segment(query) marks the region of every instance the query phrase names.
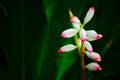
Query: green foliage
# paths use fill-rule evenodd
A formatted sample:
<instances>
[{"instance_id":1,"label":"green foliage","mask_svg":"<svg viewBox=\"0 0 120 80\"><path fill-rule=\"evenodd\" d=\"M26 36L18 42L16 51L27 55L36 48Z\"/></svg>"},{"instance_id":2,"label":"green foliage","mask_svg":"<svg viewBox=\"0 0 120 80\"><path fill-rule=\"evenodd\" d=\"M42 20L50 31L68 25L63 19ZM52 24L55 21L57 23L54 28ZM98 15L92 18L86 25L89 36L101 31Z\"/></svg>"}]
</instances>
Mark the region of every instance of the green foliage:
<instances>
[{"instance_id":1,"label":"green foliage","mask_svg":"<svg viewBox=\"0 0 120 80\"><path fill-rule=\"evenodd\" d=\"M111 41L114 42L120 37L120 30L119 32L120 28L120 22L117 23L119 24L116 24L113 28L111 35Z\"/></svg>"},{"instance_id":2,"label":"green foliage","mask_svg":"<svg viewBox=\"0 0 120 80\"><path fill-rule=\"evenodd\" d=\"M61 58L60 64L58 68L59 68L58 71L58 73L56 77L56 80L61 80L66 71L68 70L73 63L75 63L77 56L77 54L76 54L72 52L73 53L64 53L62 57L61 55L62 60Z\"/></svg>"}]
</instances>

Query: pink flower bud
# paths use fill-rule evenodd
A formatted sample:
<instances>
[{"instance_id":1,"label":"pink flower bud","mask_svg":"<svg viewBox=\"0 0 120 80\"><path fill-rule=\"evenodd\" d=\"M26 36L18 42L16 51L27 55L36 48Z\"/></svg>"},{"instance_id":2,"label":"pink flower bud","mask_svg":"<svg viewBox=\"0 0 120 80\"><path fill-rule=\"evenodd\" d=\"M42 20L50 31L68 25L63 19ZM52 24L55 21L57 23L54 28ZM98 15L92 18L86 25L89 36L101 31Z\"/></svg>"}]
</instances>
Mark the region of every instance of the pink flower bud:
<instances>
[{"instance_id":1,"label":"pink flower bud","mask_svg":"<svg viewBox=\"0 0 120 80\"><path fill-rule=\"evenodd\" d=\"M94 52L91 52L91 53L87 51L86 50L86 55L91 59L95 60L96 61L101 61L101 57L98 53Z\"/></svg>"},{"instance_id":2,"label":"pink flower bud","mask_svg":"<svg viewBox=\"0 0 120 80\"><path fill-rule=\"evenodd\" d=\"M79 17L78 19L76 16L72 16L72 20L71 18L70 22L75 23L80 23Z\"/></svg>"},{"instance_id":3,"label":"pink flower bud","mask_svg":"<svg viewBox=\"0 0 120 80\"><path fill-rule=\"evenodd\" d=\"M87 13L84 19L84 23L86 24L87 23L91 20L93 16L95 11L94 7L90 7L90 8Z\"/></svg>"},{"instance_id":4,"label":"pink flower bud","mask_svg":"<svg viewBox=\"0 0 120 80\"><path fill-rule=\"evenodd\" d=\"M75 45L69 44L67 45L66 45L62 47L57 51L59 52L67 52L75 49L77 47Z\"/></svg>"},{"instance_id":5,"label":"pink flower bud","mask_svg":"<svg viewBox=\"0 0 120 80\"><path fill-rule=\"evenodd\" d=\"M82 28L80 32L80 38L82 42L85 42L86 40L86 31Z\"/></svg>"},{"instance_id":6,"label":"pink flower bud","mask_svg":"<svg viewBox=\"0 0 120 80\"><path fill-rule=\"evenodd\" d=\"M77 30L75 29L68 29L64 31L63 31L61 35L61 36L65 38L69 38L75 36L77 32Z\"/></svg>"},{"instance_id":7,"label":"pink flower bud","mask_svg":"<svg viewBox=\"0 0 120 80\"><path fill-rule=\"evenodd\" d=\"M102 69L98 63L94 62L88 64L87 63L86 68L91 71L95 71L102 70Z\"/></svg>"},{"instance_id":8,"label":"pink flower bud","mask_svg":"<svg viewBox=\"0 0 120 80\"><path fill-rule=\"evenodd\" d=\"M87 41L84 42L85 47L87 50L87 51L91 53L93 50L92 45Z\"/></svg>"},{"instance_id":9,"label":"pink flower bud","mask_svg":"<svg viewBox=\"0 0 120 80\"><path fill-rule=\"evenodd\" d=\"M103 37L101 34L96 34L98 33L94 30L89 30L87 31L86 32L87 40L89 41L93 41L99 39Z\"/></svg>"}]
</instances>

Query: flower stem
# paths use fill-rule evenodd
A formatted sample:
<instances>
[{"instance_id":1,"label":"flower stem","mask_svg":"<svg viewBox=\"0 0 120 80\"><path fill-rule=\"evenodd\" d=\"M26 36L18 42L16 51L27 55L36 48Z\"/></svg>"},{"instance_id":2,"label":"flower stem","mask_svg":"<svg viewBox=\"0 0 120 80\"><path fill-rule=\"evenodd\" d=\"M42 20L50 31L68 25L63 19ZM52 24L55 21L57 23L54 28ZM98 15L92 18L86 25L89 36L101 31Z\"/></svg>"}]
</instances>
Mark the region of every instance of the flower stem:
<instances>
[{"instance_id":1,"label":"flower stem","mask_svg":"<svg viewBox=\"0 0 120 80\"><path fill-rule=\"evenodd\" d=\"M85 48L83 42L82 43L81 48L79 50L80 62L81 69L81 73L80 80L85 80L85 69L84 56L84 52Z\"/></svg>"},{"instance_id":2,"label":"flower stem","mask_svg":"<svg viewBox=\"0 0 120 80\"><path fill-rule=\"evenodd\" d=\"M85 47L83 42L82 41L81 47L78 47L78 51L80 58L81 73L80 80L85 80L85 69L84 56ZM76 34L75 37L74 37L76 45L79 46L78 43L78 38ZM84 25L82 25L82 27L79 29L82 30L80 29L83 28Z\"/></svg>"}]
</instances>

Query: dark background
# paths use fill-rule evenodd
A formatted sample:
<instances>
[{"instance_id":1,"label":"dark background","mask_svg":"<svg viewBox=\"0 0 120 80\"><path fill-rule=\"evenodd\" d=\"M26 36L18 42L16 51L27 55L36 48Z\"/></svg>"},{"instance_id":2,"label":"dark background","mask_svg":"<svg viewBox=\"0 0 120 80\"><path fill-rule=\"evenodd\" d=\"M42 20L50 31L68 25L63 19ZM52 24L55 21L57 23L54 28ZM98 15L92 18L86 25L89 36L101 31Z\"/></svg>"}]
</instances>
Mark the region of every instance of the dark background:
<instances>
[{"instance_id":1,"label":"dark background","mask_svg":"<svg viewBox=\"0 0 120 80\"><path fill-rule=\"evenodd\" d=\"M91 6L95 6L95 14L92 20L86 25L85 24L85 29L94 29L99 33L103 34L104 37L98 41L92 42L94 50L97 52L101 53L102 57L102 61L99 63L102 67L102 71L98 72L87 72L90 73L90 80L120 80L119 76L120 76L120 41L120 36L119 38L120 32L120 1L118 0L0 0L0 80L79 80L80 75L80 71L79 60L78 54L74 53L74 52L62 54L56 53L59 48L59 47L65 44L72 42L72 39L61 39L60 35L62 31L71 27L71 22L70 24L69 19L68 8L72 9L73 14L79 17L82 23L86 13ZM108 43L109 45L106 49L105 45ZM92 61L87 59L86 63L90 62Z\"/></svg>"}]
</instances>

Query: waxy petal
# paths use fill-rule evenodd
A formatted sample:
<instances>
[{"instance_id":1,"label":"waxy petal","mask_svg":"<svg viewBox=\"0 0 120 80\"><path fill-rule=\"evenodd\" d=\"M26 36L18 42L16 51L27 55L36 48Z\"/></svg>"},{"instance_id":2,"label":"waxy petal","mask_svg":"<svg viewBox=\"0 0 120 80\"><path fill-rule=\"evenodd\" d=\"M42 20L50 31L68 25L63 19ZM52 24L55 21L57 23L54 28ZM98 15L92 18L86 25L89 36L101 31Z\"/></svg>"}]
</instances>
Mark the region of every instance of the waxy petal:
<instances>
[{"instance_id":1,"label":"waxy petal","mask_svg":"<svg viewBox=\"0 0 120 80\"><path fill-rule=\"evenodd\" d=\"M94 62L88 64L87 63L86 68L91 71L95 71L102 70L102 69L98 63Z\"/></svg>"},{"instance_id":2,"label":"waxy petal","mask_svg":"<svg viewBox=\"0 0 120 80\"><path fill-rule=\"evenodd\" d=\"M87 51L85 52L87 56L91 59L95 60L96 61L101 61L101 57L98 53L94 52L91 52L91 53Z\"/></svg>"},{"instance_id":3,"label":"waxy petal","mask_svg":"<svg viewBox=\"0 0 120 80\"><path fill-rule=\"evenodd\" d=\"M86 40L86 31L82 28L80 32L80 38L82 41L83 42L87 41Z\"/></svg>"},{"instance_id":4,"label":"waxy petal","mask_svg":"<svg viewBox=\"0 0 120 80\"><path fill-rule=\"evenodd\" d=\"M98 34L97 33L95 30L88 30L87 32L86 30L86 35L92 37L93 37Z\"/></svg>"},{"instance_id":5,"label":"waxy petal","mask_svg":"<svg viewBox=\"0 0 120 80\"><path fill-rule=\"evenodd\" d=\"M61 35L61 36L65 38L69 38L75 36L78 30L74 29L68 29L64 31L63 31Z\"/></svg>"},{"instance_id":6,"label":"waxy petal","mask_svg":"<svg viewBox=\"0 0 120 80\"><path fill-rule=\"evenodd\" d=\"M90 8L87 13L84 19L84 23L86 24L87 23L91 20L93 16L95 11L94 7L90 7Z\"/></svg>"},{"instance_id":7,"label":"waxy petal","mask_svg":"<svg viewBox=\"0 0 120 80\"><path fill-rule=\"evenodd\" d=\"M92 44L91 46L90 42L86 41L84 43L85 47L87 50L87 51L91 53L93 51Z\"/></svg>"},{"instance_id":8,"label":"waxy petal","mask_svg":"<svg viewBox=\"0 0 120 80\"><path fill-rule=\"evenodd\" d=\"M80 23L80 21L78 17L74 16L73 15L70 21L70 22L75 23Z\"/></svg>"},{"instance_id":9,"label":"waxy petal","mask_svg":"<svg viewBox=\"0 0 120 80\"><path fill-rule=\"evenodd\" d=\"M69 45L66 45L62 47L57 51L59 52L66 52L76 49L76 46L72 44L67 44Z\"/></svg>"},{"instance_id":10,"label":"waxy petal","mask_svg":"<svg viewBox=\"0 0 120 80\"><path fill-rule=\"evenodd\" d=\"M96 34L98 33L94 30L89 30L87 31L86 32L86 37L88 41L93 41L99 39L103 37L101 34Z\"/></svg>"},{"instance_id":11,"label":"waxy petal","mask_svg":"<svg viewBox=\"0 0 120 80\"><path fill-rule=\"evenodd\" d=\"M72 23L75 29L80 30L80 23Z\"/></svg>"}]
</instances>

